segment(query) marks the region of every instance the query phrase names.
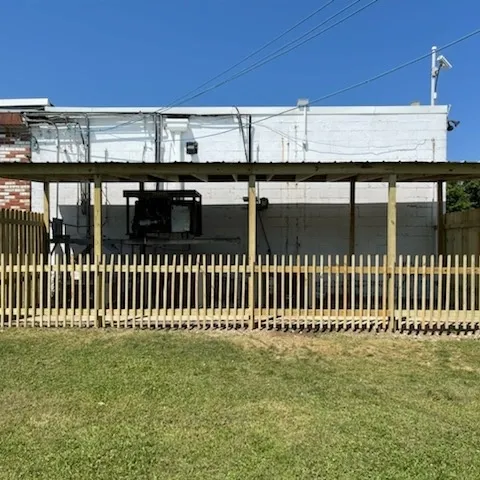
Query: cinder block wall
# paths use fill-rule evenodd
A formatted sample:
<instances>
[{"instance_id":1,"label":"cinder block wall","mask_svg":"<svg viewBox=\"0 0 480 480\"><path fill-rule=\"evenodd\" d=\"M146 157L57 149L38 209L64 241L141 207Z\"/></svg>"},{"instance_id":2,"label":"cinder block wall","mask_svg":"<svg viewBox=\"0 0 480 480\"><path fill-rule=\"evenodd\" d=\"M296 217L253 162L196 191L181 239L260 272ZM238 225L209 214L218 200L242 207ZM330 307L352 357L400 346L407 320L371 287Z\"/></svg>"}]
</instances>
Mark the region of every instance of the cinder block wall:
<instances>
[{"instance_id":1,"label":"cinder block wall","mask_svg":"<svg viewBox=\"0 0 480 480\"><path fill-rule=\"evenodd\" d=\"M188 127L179 143L165 122L161 137L161 162L246 162L246 154L241 127L246 135L249 115L253 122L253 161L257 162L408 161L446 162L446 107L413 106L409 107L312 107L308 114L306 143L304 117L300 111L274 116L283 109L263 107L243 108L241 125L234 109L200 108L171 109L166 116L178 114L189 116ZM260 214L263 222L258 223L258 253L267 253L269 244L273 254L344 254L348 253L349 187L348 183L320 184L308 183L259 183L258 196L269 198L270 208ZM209 237L239 237L239 242L209 242L190 246L191 253L246 252L247 212L243 199L247 194L246 183L209 184L198 182L185 184L185 189L195 189L202 193L204 234ZM155 142L153 116L103 114L91 117L91 161L154 162ZM398 252L404 254L435 254L436 204L436 186L432 183L418 184L399 184L398 189ZM384 254L386 249L386 214L387 184L357 184L357 253ZM85 136L86 125L83 117L77 116L77 122L60 128L59 151L54 127L47 125L35 128L36 147L33 152L33 161L57 161L57 154L61 162L85 162L86 152L81 133ZM80 237L85 234L85 219L79 212L79 187L73 184L64 184L57 190L52 184L51 197L52 216L58 215L64 219L70 235ZM104 211L104 235L113 239L125 238L125 201L122 190L138 189L138 184L106 184L103 191ZM42 186L34 184L33 207L37 212L43 209ZM185 155L185 141L198 141L198 155ZM165 189L179 189L179 183L164 184Z\"/></svg>"}]
</instances>

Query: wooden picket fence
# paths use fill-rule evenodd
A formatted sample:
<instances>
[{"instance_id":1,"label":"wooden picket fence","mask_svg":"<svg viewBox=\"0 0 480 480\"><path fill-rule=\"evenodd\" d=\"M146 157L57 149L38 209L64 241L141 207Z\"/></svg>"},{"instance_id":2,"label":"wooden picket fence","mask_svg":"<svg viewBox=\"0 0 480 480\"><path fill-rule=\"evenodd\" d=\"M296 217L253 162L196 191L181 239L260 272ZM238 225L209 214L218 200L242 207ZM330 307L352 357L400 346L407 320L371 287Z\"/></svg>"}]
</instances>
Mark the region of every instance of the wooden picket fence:
<instances>
[{"instance_id":1,"label":"wooden picket fence","mask_svg":"<svg viewBox=\"0 0 480 480\"><path fill-rule=\"evenodd\" d=\"M37 263L40 261L40 255L45 253L48 246L46 235L46 231L43 218L43 214L26 211L7 209L0 209L0 252L7 256L11 254L15 262L19 255L21 262L27 257L34 257Z\"/></svg>"},{"instance_id":2,"label":"wooden picket fence","mask_svg":"<svg viewBox=\"0 0 480 480\"><path fill-rule=\"evenodd\" d=\"M385 256L259 256L252 269L244 255L225 255L105 256L95 263L88 257L77 257L69 262L42 256L38 262L33 255L24 261L10 255L0 254L0 326L9 327L39 326L44 327L189 328L222 328L336 330L475 330L479 328L480 314L480 258L463 256L399 256L394 268L388 268ZM389 302L388 283L393 278L393 302ZM254 295L249 295L249 285L254 285Z\"/></svg>"}]
</instances>

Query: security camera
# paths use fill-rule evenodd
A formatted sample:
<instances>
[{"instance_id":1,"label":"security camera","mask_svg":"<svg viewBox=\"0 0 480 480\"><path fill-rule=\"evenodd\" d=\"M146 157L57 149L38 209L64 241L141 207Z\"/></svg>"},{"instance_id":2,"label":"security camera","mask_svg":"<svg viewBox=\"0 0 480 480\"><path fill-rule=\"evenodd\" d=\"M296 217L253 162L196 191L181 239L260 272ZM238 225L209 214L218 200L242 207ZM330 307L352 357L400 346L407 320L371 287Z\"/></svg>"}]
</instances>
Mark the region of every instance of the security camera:
<instances>
[{"instance_id":1,"label":"security camera","mask_svg":"<svg viewBox=\"0 0 480 480\"><path fill-rule=\"evenodd\" d=\"M452 131L460 124L460 121L454 120L448 120L447 123L447 131L451 132Z\"/></svg>"},{"instance_id":2,"label":"security camera","mask_svg":"<svg viewBox=\"0 0 480 480\"><path fill-rule=\"evenodd\" d=\"M452 65L443 55L439 55L441 56L438 56L437 60L440 68L450 69L454 67Z\"/></svg>"}]
</instances>

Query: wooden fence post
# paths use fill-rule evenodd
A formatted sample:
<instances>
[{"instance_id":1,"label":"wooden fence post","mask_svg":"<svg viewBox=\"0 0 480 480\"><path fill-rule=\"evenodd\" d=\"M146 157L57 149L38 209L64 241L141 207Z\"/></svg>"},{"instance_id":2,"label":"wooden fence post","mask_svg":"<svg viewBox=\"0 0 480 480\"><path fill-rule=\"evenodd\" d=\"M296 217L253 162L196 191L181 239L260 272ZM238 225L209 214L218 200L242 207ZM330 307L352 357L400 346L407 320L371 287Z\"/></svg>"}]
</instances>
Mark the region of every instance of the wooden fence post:
<instances>
[{"instance_id":1,"label":"wooden fence post","mask_svg":"<svg viewBox=\"0 0 480 480\"><path fill-rule=\"evenodd\" d=\"M43 221L45 230L43 246L43 253L48 255L50 250L50 183L43 183L44 195L44 202Z\"/></svg>"},{"instance_id":2,"label":"wooden fence post","mask_svg":"<svg viewBox=\"0 0 480 480\"><path fill-rule=\"evenodd\" d=\"M356 234L356 213L355 211L356 207L355 203L356 203L355 197L356 189L356 183L355 179L350 181L350 211L349 234L349 257L351 258L355 254Z\"/></svg>"},{"instance_id":3,"label":"wooden fence post","mask_svg":"<svg viewBox=\"0 0 480 480\"><path fill-rule=\"evenodd\" d=\"M104 273L102 258L102 184L100 176L95 176L94 183L94 276L94 283L95 287L94 298L94 306L96 323L96 327L101 328L103 325L102 313L104 312L103 304L104 305L103 291Z\"/></svg>"},{"instance_id":4,"label":"wooden fence post","mask_svg":"<svg viewBox=\"0 0 480 480\"><path fill-rule=\"evenodd\" d=\"M388 300L388 315L390 318L389 328L392 333L396 330L395 311L395 283L396 249L396 237L397 233L396 224L397 219L396 190L396 175L389 175L388 194L387 227L387 252L388 274L388 284L387 288Z\"/></svg>"},{"instance_id":5,"label":"wooden fence post","mask_svg":"<svg viewBox=\"0 0 480 480\"><path fill-rule=\"evenodd\" d=\"M248 293L249 326L250 330L254 328L255 320L255 270L256 248L256 184L255 186L256 179L254 175L249 175L248 198L248 266L249 270Z\"/></svg>"}]
</instances>

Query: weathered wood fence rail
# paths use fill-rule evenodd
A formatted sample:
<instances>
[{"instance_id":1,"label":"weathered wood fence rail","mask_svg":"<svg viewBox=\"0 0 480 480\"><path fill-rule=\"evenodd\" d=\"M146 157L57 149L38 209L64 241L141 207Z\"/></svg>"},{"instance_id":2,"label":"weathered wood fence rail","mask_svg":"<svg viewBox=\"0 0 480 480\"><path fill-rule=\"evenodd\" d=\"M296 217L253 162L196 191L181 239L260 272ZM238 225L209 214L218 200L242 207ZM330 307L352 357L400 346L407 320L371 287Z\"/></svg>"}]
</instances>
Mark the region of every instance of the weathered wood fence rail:
<instances>
[{"instance_id":1,"label":"weathered wood fence rail","mask_svg":"<svg viewBox=\"0 0 480 480\"><path fill-rule=\"evenodd\" d=\"M15 262L18 255L23 262L25 257L34 255L37 262L40 262L40 255L44 253L48 245L44 221L43 214L26 211L7 209L0 209L0 253L7 255L12 254Z\"/></svg>"},{"instance_id":2,"label":"weathered wood fence rail","mask_svg":"<svg viewBox=\"0 0 480 480\"><path fill-rule=\"evenodd\" d=\"M385 256L259 256L252 269L244 255L224 255L111 256L94 263L90 257L79 257L69 262L42 256L38 262L34 256L22 258L0 254L0 325L10 327L41 326L68 327L125 327L154 328L177 327L305 329L337 330L347 329L386 330L395 331L409 329L478 329L480 319L480 258L473 256L399 256L394 268L388 268ZM393 278L393 301L388 297L388 283ZM249 295L249 284L254 286L254 296ZM253 284L248 280L253 273Z\"/></svg>"},{"instance_id":3,"label":"weathered wood fence rail","mask_svg":"<svg viewBox=\"0 0 480 480\"><path fill-rule=\"evenodd\" d=\"M468 211L447 213L444 218L446 237L446 253L450 254L459 253L457 254L480 255L480 209L472 209Z\"/></svg>"}]
</instances>

